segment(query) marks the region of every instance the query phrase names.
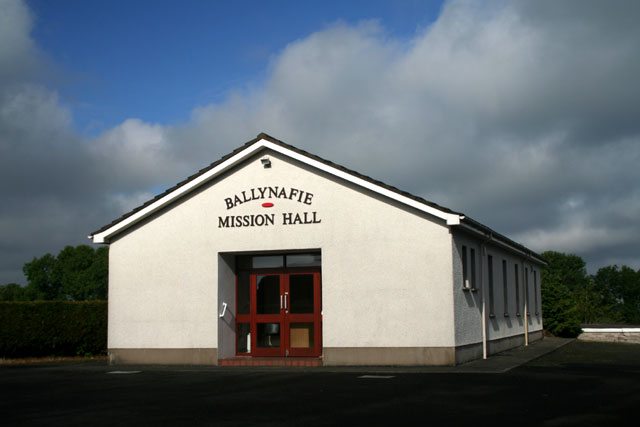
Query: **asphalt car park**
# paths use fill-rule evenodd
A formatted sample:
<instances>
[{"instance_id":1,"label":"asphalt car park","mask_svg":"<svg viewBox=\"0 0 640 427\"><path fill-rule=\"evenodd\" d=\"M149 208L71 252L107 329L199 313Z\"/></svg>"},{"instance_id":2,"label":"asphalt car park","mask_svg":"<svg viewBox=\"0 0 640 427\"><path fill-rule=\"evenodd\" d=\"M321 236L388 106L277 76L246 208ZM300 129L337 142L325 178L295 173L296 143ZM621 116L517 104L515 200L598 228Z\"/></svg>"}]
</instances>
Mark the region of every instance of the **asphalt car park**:
<instances>
[{"instance_id":1,"label":"asphalt car park","mask_svg":"<svg viewBox=\"0 0 640 427\"><path fill-rule=\"evenodd\" d=\"M225 426L282 425L299 426L334 425L456 425L485 424L606 426L611 425L637 425L640 402L640 345L570 341L560 342L546 339L525 349L517 349L486 360L449 368L413 368L389 367L367 368L235 368L160 366L108 366L105 361L56 363L0 364L0 412L3 425L218 425Z\"/></svg>"}]
</instances>

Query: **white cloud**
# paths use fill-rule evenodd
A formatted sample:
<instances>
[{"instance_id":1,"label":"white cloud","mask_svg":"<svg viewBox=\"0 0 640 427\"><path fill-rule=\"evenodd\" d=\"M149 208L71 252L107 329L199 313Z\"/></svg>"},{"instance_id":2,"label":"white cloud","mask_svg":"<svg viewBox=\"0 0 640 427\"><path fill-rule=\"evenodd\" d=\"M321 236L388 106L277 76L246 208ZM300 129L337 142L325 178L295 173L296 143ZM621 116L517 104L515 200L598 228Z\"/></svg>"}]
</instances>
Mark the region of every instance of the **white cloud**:
<instances>
[{"instance_id":1,"label":"white cloud","mask_svg":"<svg viewBox=\"0 0 640 427\"><path fill-rule=\"evenodd\" d=\"M4 90L0 95L0 120L4 125L2 129L3 133L9 131L19 133L32 139L40 141L48 140L56 143L58 135L69 131L69 126L72 121L71 113L59 104L57 93L38 85L30 84L18 84ZM4 143L18 143L19 141L4 139Z\"/></svg>"},{"instance_id":2,"label":"white cloud","mask_svg":"<svg viewBox=\"0 0 640 427\"><path fill-rule=\"evenodd\" d=\"M29 9L22 1L16 0L2 0L0 3L0 40L3 40L0 44L0 86L17 79L21 80L25 77L25 73L29 74L33 72L33 68L39 61L39 55L36 47L29 35L32 25L32 18Z\"/></svg>"},{"instance_id":3,"label":"white cloud","mask_svg":"<svg viewBox=\"0 0 640 427\"><path fill-rule=\"evenodd\" d=\"M138 119L129 119L121 124L103 133L91 142L93 160L98 164L98 168L103 174L102 178L110 183L110 187L114 189L118 188L122 191L133 191L163 183L167 178L184 169L182 161L174 155L177 147L171 145L179 141L169 141L167 136L168 130L159 124L151 124L145 123Z\"/></svg>"},{"instance_id":4,"label":"white cloud","mask_svg":"<svg viewBox=\"0 0 640 427\"><path fill-rule=\"evenodd\" d=\"M150 200L156 195L149 192L144 191L140 191L132 194L118 193L109 195L109 204L114 206L118 212L128 212Z\"/></svg>"},{"instance_id":5,"label":"white cloud","mask_svg":"<svg viewBox=\"0 0 640 427\"><path fill-rule=\"evenodd\" d=\"M527 242L532 249L540 251L551 250L573 253L579 252L586 253L598 248L609 247L619 245L623 245L637 241L639 236L636 230L625 228L608 227L604 225L592 225L588 223L588 218L571 216L562 219L562 223L555 228L551 228L530 230L523 233L517 233L514 238Z\"/></svg>"}]
</instances>

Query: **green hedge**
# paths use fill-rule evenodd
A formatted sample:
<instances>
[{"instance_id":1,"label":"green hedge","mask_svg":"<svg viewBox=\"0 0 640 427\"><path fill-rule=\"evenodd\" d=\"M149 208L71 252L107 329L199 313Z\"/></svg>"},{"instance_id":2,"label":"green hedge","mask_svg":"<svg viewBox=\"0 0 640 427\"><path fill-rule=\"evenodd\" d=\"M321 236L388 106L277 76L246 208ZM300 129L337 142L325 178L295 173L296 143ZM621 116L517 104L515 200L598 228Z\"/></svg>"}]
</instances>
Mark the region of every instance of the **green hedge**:
<instances>
[{"instance_id":1,"label":"green hedge","mask_svg":"<svg viewBox=\"0 0 640 427\"><path fill-rule=\"evenodd\" d=\"M43 356L79 356L105 354L107 347L107 301L82 301L78 302L56 301L36 301L34 302L0 302L0 358L38 357Z\"/></svg>"}]
</instances>

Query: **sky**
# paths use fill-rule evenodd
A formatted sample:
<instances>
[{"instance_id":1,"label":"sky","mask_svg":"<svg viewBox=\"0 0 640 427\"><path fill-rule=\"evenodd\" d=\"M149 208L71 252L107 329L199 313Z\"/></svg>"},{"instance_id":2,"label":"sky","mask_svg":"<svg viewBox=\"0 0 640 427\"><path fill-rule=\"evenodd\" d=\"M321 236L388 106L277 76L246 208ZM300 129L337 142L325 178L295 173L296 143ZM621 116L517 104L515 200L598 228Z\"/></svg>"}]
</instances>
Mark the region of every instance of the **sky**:
<instances>
[{"instance_id":1,"label":"sky","mask_svg":"<svg viewBox=\"0 0 640 427\"><path fill-rule=\"evenodd\" d=\"M510 1L240 1L232 2L188 1L0 0L0 283L26 283L21 271L24 263L48 253L56 254L67 245L90 244L89 234L264 132L285 142L464 214L539 252L554 250L583 256L591 273L612 263L640 269L640 19L640 2L572 0Z\"/></svg>"}]
</instances>

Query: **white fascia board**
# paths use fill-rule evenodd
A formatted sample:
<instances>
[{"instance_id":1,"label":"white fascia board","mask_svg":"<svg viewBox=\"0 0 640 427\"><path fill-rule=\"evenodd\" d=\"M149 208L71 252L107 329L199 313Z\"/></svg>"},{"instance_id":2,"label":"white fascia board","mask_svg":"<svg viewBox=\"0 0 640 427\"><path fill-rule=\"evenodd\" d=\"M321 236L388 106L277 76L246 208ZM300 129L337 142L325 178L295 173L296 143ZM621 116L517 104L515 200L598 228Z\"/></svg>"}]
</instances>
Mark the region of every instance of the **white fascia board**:
<instances>
[{"instance_id":1,"label":"white fascia board","mask_svg":"<svg viewBox=\"0 0 640 427\"><path fill-rule=\"evenodd\" d=\"M219 174L227 170L250 155L262 148L264 145L258 142L228 159L209 171L201 175L143 209L104 231L88 237L92 238L94 243L106 243L109 237L162 208L187 193Z\"/></svg>"},{"instance_id":2,"label":"white fascia board","mask_svg":"<svg viewBox=\"0 0 640 427\"><path fill-rule=\"evenodd\" d=\"M446 221L447 225L460 225L460 216L456 214L450 214L414 200L362 179L323 163L264 139L262 139L228 159L209 171L175 190L143 209L104 231L91 236L94 243L106 243L109 237L155 212L223 172L227 170L254 153L264 148L272 150L350 182L407 205Z\"/></svg>"},{"instance_id":3,"label":"white fascia board","mask_svg":"<svg viewBox=\"0 0 640 427\"><path fill-rule=\"evenodd\" d=\"M474 227L467 224L460 224L460 226L470 232L489 240L488 241L492 242L505 248L513 252L515 252L526 258L530 259L534 259L534 257L518 248L512 245L507 242L497 239L493 236L489 236L483 231L479 230ZM540 263L539 262L536 258L536 262Z\"/></svg>"}]
</instances>

